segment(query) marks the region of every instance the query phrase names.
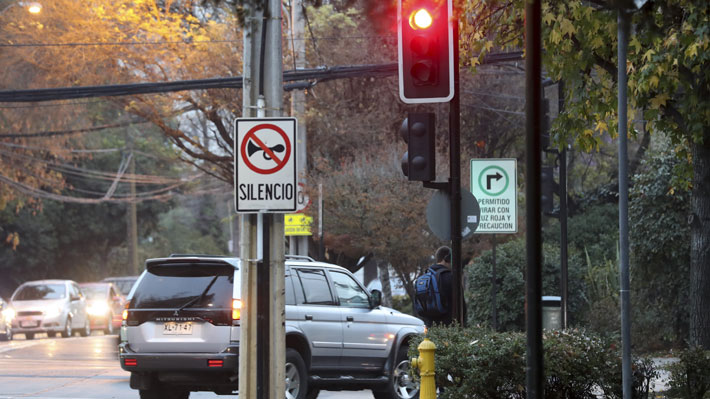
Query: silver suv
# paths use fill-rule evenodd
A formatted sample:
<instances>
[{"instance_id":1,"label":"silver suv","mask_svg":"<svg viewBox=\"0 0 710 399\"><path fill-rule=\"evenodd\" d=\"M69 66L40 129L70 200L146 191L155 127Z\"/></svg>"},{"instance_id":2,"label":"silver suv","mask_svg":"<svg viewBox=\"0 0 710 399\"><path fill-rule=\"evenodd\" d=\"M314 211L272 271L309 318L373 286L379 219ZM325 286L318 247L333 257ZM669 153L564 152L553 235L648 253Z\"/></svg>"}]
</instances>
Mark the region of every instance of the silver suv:
<instances>
[{"instance_id":1,"label":"silver suv","mask_svg":"<svg viewBox=\"0 0 710 399\"><path fill-rule=\"evenodd\" d=\"M231 394L238 390L238 362L240 327L240 261L236 258L196 256L181 256L147 260L145 271L132 289L121 335L120 356L121 368L131 372L130 387L139 390L141 398L187 398L190 391L212 391L218 394ZM418 397L418 387L409 376L407 353L409 341L413 336L424 332L424 323L417 318L380 306L381 293L377 290L370 293L344 268L331 264L316 262L309 258L287 256L285 280L286 324L286 398L316 398L320 389L339 390L371 389L376 399L408 399Z\"/></svg>"}]
</instances>

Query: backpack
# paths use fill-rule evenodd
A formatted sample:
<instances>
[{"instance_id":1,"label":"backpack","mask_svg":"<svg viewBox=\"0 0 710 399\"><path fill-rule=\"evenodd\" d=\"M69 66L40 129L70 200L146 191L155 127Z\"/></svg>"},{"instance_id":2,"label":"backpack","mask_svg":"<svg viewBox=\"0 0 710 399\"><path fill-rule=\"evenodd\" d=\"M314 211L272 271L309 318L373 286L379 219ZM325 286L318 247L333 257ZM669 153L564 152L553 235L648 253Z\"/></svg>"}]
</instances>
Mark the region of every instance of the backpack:
<instances>
[{"instance_id":1,"label":"backpack","mask_svg":"<svg viewBox=\"0 0 710 399\"><path fill-rule=\"evenodd\" d=\"M440 318L448 314L449 312L445 305L448 301L443 300L441 289L441 274L451 271L445 267L441 267L436 269L430 267L424 274L418 277L415 283L415 291L414 306L417 314L429 318Z\"/></svg>"}]
</instances>

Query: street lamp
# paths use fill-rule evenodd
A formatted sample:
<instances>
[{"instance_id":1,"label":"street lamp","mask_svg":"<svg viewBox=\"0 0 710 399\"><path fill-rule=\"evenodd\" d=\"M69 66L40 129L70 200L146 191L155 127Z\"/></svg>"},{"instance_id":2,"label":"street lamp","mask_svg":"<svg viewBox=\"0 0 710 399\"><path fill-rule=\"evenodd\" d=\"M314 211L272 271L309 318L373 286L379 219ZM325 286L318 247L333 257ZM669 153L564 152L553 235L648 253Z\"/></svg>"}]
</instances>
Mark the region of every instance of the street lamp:
<instances>
[{"instance_id":1,"label":"street lamp","mask_svg":"<svg viewBox=\"0 0 710 399\"><path fill-rule=\"evenodd\" d=\"M18 5L25 8L30 13L34 15L38 14L42 11L42 7L41 3L37 2L17 2L11 4L6 7L1 11L0 10L0 15L4 14L7 11L13 7Z\"/></svg>"},{"instance_id":2,"label":"street lamp","mask_svg":"<svg viewBox=\"0 0 710 399\"><path fill-rule=\"evenodd\" d=\"M31 14L35 14L35 15L40 13L42 9L42 5L40 3L36 2L32 2L27 4L27 9Z\"/></svg>"}]
</instances>

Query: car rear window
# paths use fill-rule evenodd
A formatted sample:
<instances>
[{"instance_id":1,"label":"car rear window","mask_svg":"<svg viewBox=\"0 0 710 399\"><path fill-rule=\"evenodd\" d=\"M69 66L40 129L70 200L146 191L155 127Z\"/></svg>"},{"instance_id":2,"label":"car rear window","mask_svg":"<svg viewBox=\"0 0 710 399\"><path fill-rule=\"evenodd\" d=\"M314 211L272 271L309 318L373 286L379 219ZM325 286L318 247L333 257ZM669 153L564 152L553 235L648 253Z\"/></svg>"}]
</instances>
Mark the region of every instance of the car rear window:
<instances>
[{"instance_id":1,"label":"car rear window","mask_svg":"<svg viewBox=\"0 0 710 399\"><path fill-rule=\"evenodd\" d=\"M107 286L96 285L98 286L81 286L81 290L87 298L91 300L98 299L106 299L107 295Z\"/></svg>"},{"instance_id":2,"label":"car rear window","mask_svg":"<svg viewBox=\"0 0 710 399\"><path fill-rule=\"evenodd\" d=\"M131 303L132 308L144 309L179 308L186 306L186 308L231 308L234 279L234 268L230 266L215 265L171 264L150 267L135 290Z\"/></svg>"},{"instance_id":3,"label":"car rear window","mask_svg":"<svg viewBox=\"0 0 710 399\"><path fill-rule=\"evenodd\" d=\"M57 299L65 298L66 288L64 284L44 284L42 285L28 285L23 287L14 295L13 300L17 301L30 300Z\"/></svg>"}]
</instances>

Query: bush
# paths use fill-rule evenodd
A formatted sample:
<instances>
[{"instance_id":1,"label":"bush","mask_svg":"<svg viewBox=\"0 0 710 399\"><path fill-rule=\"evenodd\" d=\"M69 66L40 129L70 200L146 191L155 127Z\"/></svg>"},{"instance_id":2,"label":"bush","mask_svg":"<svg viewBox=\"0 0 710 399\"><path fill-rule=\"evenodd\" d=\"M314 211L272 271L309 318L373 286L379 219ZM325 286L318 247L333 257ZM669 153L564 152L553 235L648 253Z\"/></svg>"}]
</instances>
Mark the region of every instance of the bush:
<instances>
[{"instance_id":1,"label":"bush","mask_svg":"<svg viewBox=\"0 0 710 399\"><path fill-rule=\"evenodd\" d=\"M705 399L710 398L710 351L706 351L698 347L686 350L681 353L679 362L668 367L671 373L669 384L670 388L669 394L672 397L691 399Z\"/></svg>"},{"instance_id":2,"label":"bush","mask_svg":"<svg viewBox=\"0 0 710 399\"><path fill-rule=\"evenodd\" d=\"M521 238L497 246L496 258L497 292L496 296L498 327L499 331L522 331L524 327L525 276L526 260L525 240ZM468 288L464 294L467 306L468 322L474 325L491 326L491 273L493 260L492 251L486 251L465 269L468 277ZM568 263L568 314L572 325L578 320L585 303L584 299L585 289L583 276L584 264L578 256L571 256ZM560 295L560 262L559 249L550 244L543 244L543 295Z\"/></svg>"},{"instance_id":3,"label":"bush","mask_svg":"<svg viewBox=\"0 0 710 399\"><path fill-rule=\"evenodd\" d=\"M469 398L474 399L525 398L526 372L526 334L507 332L499 333L483 328L463 328L455 327L434 327L429 329L427 337L437 345L435 368L437 386L440 390L439 399ZM621 360L615 345L600 336L577 330L547 331L543 335L545 377L545 398L596 398L600 396L606 398L621 398ZM634 363L634 398L646 398L650 379L656 375L651 360L639 360ZM418 337L410 346L410 357L418 355L416 348L424 337Z\"/></svg>"}]
</instances>

